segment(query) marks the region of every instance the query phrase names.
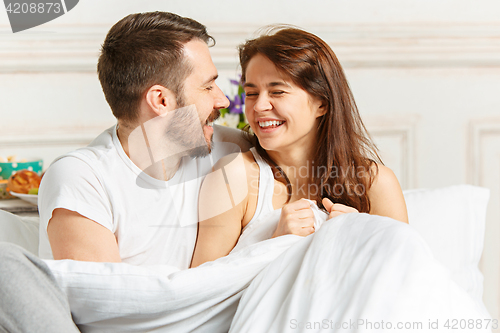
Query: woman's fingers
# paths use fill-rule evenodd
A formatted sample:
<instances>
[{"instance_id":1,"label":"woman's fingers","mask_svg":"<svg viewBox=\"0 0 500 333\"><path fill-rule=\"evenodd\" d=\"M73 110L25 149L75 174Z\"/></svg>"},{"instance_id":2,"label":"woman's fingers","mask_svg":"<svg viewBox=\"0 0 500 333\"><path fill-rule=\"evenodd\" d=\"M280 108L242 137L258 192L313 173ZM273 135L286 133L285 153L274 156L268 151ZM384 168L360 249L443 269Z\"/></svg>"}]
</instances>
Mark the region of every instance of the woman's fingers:
<instances>
[{"instance_id":1,"label":"woman's fingers","mask_svg":"<svg viewBox=\"0 0 500 333\"><path fill-rule=\"evenodd\" d=\"M346 214L344 212L336 211L332 211L329 215L329 219L336 217L340 215Z\"/></svg>"},{"instance_id":2,"label":"woman's fingers","mask_svg":"<svg viewBox=\"0 0 500 333\"><path fill-rule=\"evenodd\" d=\"M306 236L314 232L314 214L311 208L309 200L299 200L283 206L279 223L273 237L275 237L287 234L293 234L302 236Z\"/></svg>"},{"instance_id":3,"label":"woman's fingers","mask_svg":"<svg viewBox=\"0 0 500 333\"><path fill-rule=\"evenodd\" d=\"M334 204L333 203L330 199L325 197L325 198L322 199L322 203L325 209L329 212L331 212L332 208Z\"/></svg>"},{"instance_id":4,"label":"woman's fingers","mask_svg":"<svg viewBox=\"0 0 500 333\"><path fill-rule=\"evenodd\" d=\"M308 201L304 200L297 200L287 205L287 206L292 208L296 210L305 209L310 208L310 204Z\"/></svg>"},{"instance_id":5,"label":"woman's fingers","mask_svg":"<svg viewBox=\"0 0 500 333\"><path fill-rule=\"evenodd\" d=\"M315 219L313 211L310 206L310 203L306 200L299 200L292 203L285 205L282 210L280 221L273 237L286 234L294 234L302 236L307 236L315 231L314 226ZM329 198L323 198L322 201L324 207L329 213L329 218L333 218L343 214L359 212L358 210L352 207L343 204L333 203Z\"/></svg>"},{"instance_id":6,"label":"woman's fingers","mask_svg":"<svg viewBox=\"0 0 500 333\"><path fill-rule=\"evenodd\" d=\"M306 227L302 228L300 232L300 236L307 236L313 233L314 233L315 229L313 225L312 227Z\"/></svg>"},{"instance_id":7,"label":"woman's fingers","mask_svg":"<svg viewBox=\"0 0 500 333\"><path fill-rule=\"evenodd\" d=\"M334 205L333 203L332 211L337 211L345 213L359 212L358 210L352 207L337 203L335 203Z\"/></svg>"},{"instance_id":8,"label":"woman's fingers","mask_svg":"<svg viewBox=\"0 0 500 333\"><path fill-rule=\"evenodd\" d=\"M294 211L293 216L299 219L310 219L308 218L314 219L314 214L311 208L310 207L308 208Z\"/></svg>"},{"instance_id":9,"label":"woman's fingers","mask_svg":"<svg viewBox=\"0 0 500 333\"><path fill-rule=\"evenodd\" d=\"M342 204L337 203L333 204L332 202L332 204L329 211L330 212L329 217L329 218L333 218L343 214L350 213L358 213L359 211L355 208ZM325 199L323 199L323 204L328 211L328 209L325 205Z\"/></svg>"},{"instance_id":10,"label":"woman's fingers","mask_svg":"<svg viewBox=\"0 0 500 333\"><path fill-rule=\"evenodd\" d=\"M293 211L296 211L304 209L310 209L310 202L304 199L301 199L285 205L284 207L283 205L283 210L288 213L293 213Z\"/></svg>"},{"instance_id":11,"label":"woman's fingers","mask_svg":"<svg viewBox=\"0 0 500 333\"><path fill-rule=\"evenodd\" d=\"M306 228L313 227L314 225L315 220L314 215L311 210L310 212L304 211L305 212L296 213L293 215L286 216L285 219L286 219L290 229L299 230L303 230L301 229Z\"/></svg>"}]
</instances>

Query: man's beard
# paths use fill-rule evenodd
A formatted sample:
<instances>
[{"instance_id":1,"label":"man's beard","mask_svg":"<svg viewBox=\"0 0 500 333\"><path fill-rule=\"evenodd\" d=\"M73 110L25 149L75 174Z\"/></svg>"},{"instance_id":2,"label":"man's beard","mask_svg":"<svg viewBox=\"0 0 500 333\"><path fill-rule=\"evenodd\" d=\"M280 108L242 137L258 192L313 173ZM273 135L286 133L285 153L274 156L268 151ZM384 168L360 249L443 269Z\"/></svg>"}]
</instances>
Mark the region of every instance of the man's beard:
<instances>
[{"instance_id":1,"label":"man's beard","mask_svg":"<svg viewBox=\"0 0 500 333\"><path fill-rule=\"evenodd\" d=\"M214 145L213 139L213 135L207 140L203 129L207 122L212 122L220 116L220 110L214 109L205 122L201 123L195 105L192 105L187 107L182 106L171 112L174 112L165 133L168 141L185 148L183 154L193 158L206 156L211 153Z\"/></svg>"},{"instance_id":2,"label":"man's beard","mask_svg":"<svg viewBox=\"0 0 500 333\"><path fill-rule=\"evenodd\" d=\"M166 173L173 165L172 163L178 163L183 157L188 156L193 158L206 156L213 150L213 135L209 136L205 135L204 126L208 121L211 122L217 118L220 114L219 110L214 110L202 124L195 105L184 106L148 120L132 130L128 137L128 153L131 160L145 173L155 178L167 180L173 176Z\"/></svg>"}]
</instances>

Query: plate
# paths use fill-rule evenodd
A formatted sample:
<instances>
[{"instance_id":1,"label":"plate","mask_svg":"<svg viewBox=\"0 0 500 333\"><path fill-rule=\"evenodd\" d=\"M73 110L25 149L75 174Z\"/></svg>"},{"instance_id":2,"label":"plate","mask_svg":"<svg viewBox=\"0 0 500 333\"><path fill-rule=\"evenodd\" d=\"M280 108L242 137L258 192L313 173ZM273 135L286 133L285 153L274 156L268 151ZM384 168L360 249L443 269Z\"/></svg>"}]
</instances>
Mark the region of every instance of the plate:
<instances>
[{"instance_id":1,"label":"plate","mask_svg":"<svg viewBox=\"0 0 500 333\"><path fill-rule=\"evenodd\" d=\"M38 195L30 194L24 194L13 192L11 190L10 194L23 200L29 203L37 206L38 204Z\"/></svg>"}]
</instances>

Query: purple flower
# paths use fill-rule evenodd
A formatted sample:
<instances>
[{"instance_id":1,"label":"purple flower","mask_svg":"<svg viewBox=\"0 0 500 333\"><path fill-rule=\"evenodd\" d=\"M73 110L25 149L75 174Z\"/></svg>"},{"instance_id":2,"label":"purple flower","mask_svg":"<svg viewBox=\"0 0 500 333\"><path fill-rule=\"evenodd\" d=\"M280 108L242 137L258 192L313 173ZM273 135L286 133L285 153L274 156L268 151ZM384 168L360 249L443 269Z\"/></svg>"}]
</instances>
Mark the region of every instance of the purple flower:
<instances>
[{"instance_id":1,"label":"purple flower","mask_svg":"<svg viewBox=\"0 0 500 333\"><path fill-rule=\"evenodd\" d=\"M235 113L239 114L243 113L243 103L242 98L238 95L237 94L234 98L234 100L229 99L230 103L228 109L230 113Z\"/></svg>"},{"instance_id":2,"label":"purple flower","mask_svg":"<svg viewBox=\"0 0 500 333\"><path fill-rule=\"evenodd\" d=\"M230 83L234 85L239 87L241 84L241 73L239 76L239 80L236 80L230 79Z\"/></svg>"}]
</instances>

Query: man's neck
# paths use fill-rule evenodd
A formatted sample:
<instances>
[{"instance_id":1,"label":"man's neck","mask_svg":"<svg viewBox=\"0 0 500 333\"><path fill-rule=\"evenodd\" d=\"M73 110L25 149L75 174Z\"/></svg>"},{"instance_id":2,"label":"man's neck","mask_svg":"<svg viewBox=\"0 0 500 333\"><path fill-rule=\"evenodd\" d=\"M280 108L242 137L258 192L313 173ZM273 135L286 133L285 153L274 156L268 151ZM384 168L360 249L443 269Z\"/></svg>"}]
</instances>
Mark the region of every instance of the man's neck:
<instances>
[{"instance_id":1,"label":"man's neck","mask_svg":"<svg viewBox=\"0 0 500 333\"><path fill-rule=\"evenodd\" d=\"M163 142L162 152L154 148L159 146L156 143L154 135L148 135L145 131L143 124L139 125L130 125L118 120L117 131L117 136L124 151L131 161L145 173L156 179L167 181L173 177L177 171L180 165L181 157L174 154L170 155L168 152L168 147L173 146Z\"/></svg>"}]
</instances>

